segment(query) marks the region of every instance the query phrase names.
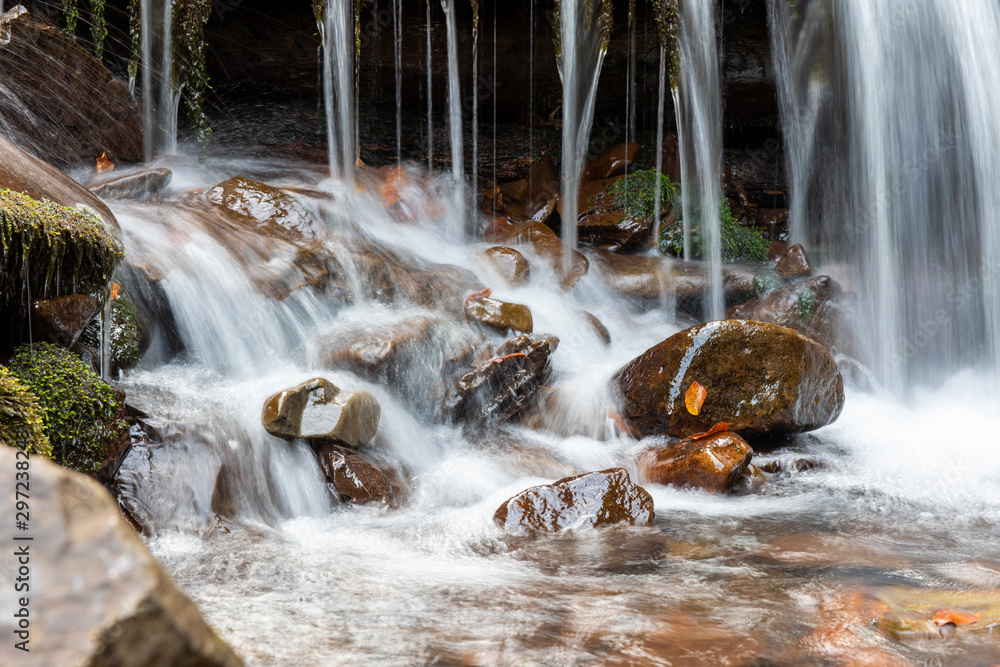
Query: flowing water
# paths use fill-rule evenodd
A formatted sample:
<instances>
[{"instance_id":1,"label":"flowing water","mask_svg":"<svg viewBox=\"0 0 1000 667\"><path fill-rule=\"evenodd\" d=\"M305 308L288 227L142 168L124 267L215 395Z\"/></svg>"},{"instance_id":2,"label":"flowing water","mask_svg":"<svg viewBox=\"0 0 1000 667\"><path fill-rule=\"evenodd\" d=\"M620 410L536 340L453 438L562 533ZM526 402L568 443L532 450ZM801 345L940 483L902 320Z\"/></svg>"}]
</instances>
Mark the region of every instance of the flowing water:
<instances>
[{"instance_id":1,"label":"flowing water","mask_svg":"<svg viewBox=\"0 0 1000 667\"><path fill-rule=\"evenodd\" d=\"M1000 199L1000 104L990 92L1000 86L1000 66L994 54L1000 39L1000 9L993 1L897 3L886 0L871 2L804 2L794 6L777 0L771 4L772 33L780 86L792 199L792 236L834 261L847 263L864 288L860 293L859 355L893 391L904 392L922 383L941 383L955 367L987 368L996 376L1000 315L1000 273L997 269Z\"/></svg>"},{"instance_id":2,"label":"flowing water","mask_svg":"<svg viewBox=\"0 0 1000 667\"><path fill-rule=\"evenodd\" d=\"M327 127L329 167L332 176L343 179L349 186L353 181L354 167L357 157L354 91L355 80L354 55L354 0L330 0L326 3L322 20L318 20L323 49L323 85Z\"/></svg>"},{"instance_id":3,"label":"flowing water","mask_svg":"<svg viewBox=\"0 0 1000 667\"><path fill-rule=\"evenodd\" d=\"M451 157L455 197L453 204L460 209L463 202L461 184L465 182L464 165L462 108L461 97L461 86L459 74L458 43L455 9L455 0L440 0L445 12L448 62L448 111ZM460 215L452 222L454 238L465 238L467 232L465 215Z\"/></svg>"},{"instance_id":4,"label":"flowing water","mask_svg":"<svg viewBox=\"0 0 1000 667\"><path fill-rule=\"evenodd\" d=\"M142 57L144 152L147 163L155 155L166 153L175 153L177 149L177 127L180 93L174 82L173 61L173 0L142 0Z\"/></svg>"},{"instance_id":5,"label":"flowing water","mask_svg":"<svg viewBox=\"0 0 1000 667\"><path fill-rule=\"evenodd\" d=\"M562 177L561 218L572 222L561 227L564 250L563 272L568 276L572 269L577 242L577 225L571 223L578 219L578 195L583 169L586 164L594 113L599 78L611 29L610 2L565 2L561 0L555 4L558 12L559 43L558 62L563 89L562 112L563 118L561 163Z\"/></svg>"},{"instance_id":6,"label":"flowing water","mask_svg":"<svg viewBox=\"0 0 1000 667\"><path fill-rule=\"evenodd\" d=\"M680 62L680 80L674 95L681 166L681 204L685 228L685 258L702 257L708 264L712 289L705 313L708 319L721 319L725 311L723 294L720 214L722 166L722 114L715 2L681 2L678 9L680 22L679 40ZM699 249L692 246L696 237L703 239Z\"/></svg>"}]
</instances>

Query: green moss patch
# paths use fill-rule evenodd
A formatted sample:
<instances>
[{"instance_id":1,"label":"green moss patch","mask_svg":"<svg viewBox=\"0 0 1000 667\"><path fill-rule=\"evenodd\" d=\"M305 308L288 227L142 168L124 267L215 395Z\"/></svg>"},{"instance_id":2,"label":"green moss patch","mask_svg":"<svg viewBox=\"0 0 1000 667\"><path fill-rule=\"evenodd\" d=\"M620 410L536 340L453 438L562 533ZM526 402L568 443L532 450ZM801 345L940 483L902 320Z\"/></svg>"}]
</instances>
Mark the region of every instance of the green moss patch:
<instances>
[{"instance_id":1,"label":"green moss patch","mask_svg":"<svg viewBox=\"0 0 1000 667\"><path fill-rule=\"evenodd\" d=\"M745 227L733 216L727 201L724 197L720 204L721 242L722 260L727 263L744 262L767 262L767 252L770 244L758 230ZM677 214L675 223L671 226L664 226L661 230L659 245L661 253L683 256L683 217L678 204L674 209ZM691 251L695 259L705 259L706 243L703 232L700 227L695 227L691 237Z\"/></svg>"},{"instance_id":2,"label":"green moss patch","mask_svg":"<svg viewBox=\"0 0 1000 667\"><path fill-rule=\"evenodd\" d=\"M655 215L655 207L657 183L657 175L655 170L641 170L617 181L606 189L599 197L603 198L610 197L612 205L616 208L624 210L627 218L643 217L652 219ZM660 174L659 182L661 201L661 212L669 211L677 199L678 195L678 189L667 176Z\"/></svg>"},{"instance_id":3,"label":"green moss patch","mask_svg":"<svg viewBox=\"0 0 1000 667\"><path fill-rule=\"evenodd\" d=\"M47 201L38 201L22 193L0 189L0 305L26 306L25 283L29 285L32 298L51 298L71 294L99 294L106 290L112 274L122 259L123 249L115 233L94 215Z\"/></svg>"},{"instance_id":4,"label":"green moss patch","mask_svg":"<svg viewBox=\"0 0 1000 667\"><path fill-rule=\"evenodd\" d=\"M35 455L52 458L52 448L43 428L42 411L36 396L5 367L0 366L0 442L16 447Z\"/></svg>"},{"instance_id":5,"label":"green moss patch","mask_svg":"<svg viewBox=\"0 0 1000 667\"><path fill-rule=\"evenodd\" d=\"M10 371L38 398L45 432L51 444L54 459L67 467L86 473L96 472L111 446L127 426L121 418L122 404L115 391L100 379L86 363L68 351L48 343L39 343L31 347L24 345L17 349L9 366Z\"/></svg>"}]
</instances>

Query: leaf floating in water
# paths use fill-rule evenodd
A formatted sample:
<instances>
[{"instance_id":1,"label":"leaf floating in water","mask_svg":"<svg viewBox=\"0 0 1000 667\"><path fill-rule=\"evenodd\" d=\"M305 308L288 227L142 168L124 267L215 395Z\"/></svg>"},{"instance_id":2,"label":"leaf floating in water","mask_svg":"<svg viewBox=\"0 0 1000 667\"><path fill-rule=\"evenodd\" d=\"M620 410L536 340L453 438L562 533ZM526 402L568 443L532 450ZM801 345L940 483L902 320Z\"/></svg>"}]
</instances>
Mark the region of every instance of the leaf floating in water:
<instances>
[{"instance_id":1,"label":"leaf floating in water","mask_svg":"<svg viewBox=\"0 0 1000 667\"><path fill-rule=\"evenodd\" d=\"M701 408L707 396L707 390L697 382L693 381L685 395L685 404L689 413L696 416L700 414Z\"/></svg>"},{"instance_id":2,"label":"leaf floating in water","mask_svg":"<svg viewBox=\"0 0 1000 667\"><path fill-rule=\"evenodd\" d=\"M485 289L474 293L467 297L465 301L467 303L483 298L487 298L491 296L492 292L490 288Z\"/></svg>"},{"instance_id":3,"label":"leaf floating in water","mask_svg":"<svg viewBox=\"0 0 1000 667\"><path fill-rule=\"evenodd\" d=\"M967 613L952 609L938 609L933 614L933 621L940 627L950 623L959 626L969 625L977 623L982 620L981 616Z\"/></svg>"},{"instance_id":4,"label":"leaf floating in water","mask_svg":"<svg viewBox=\"0 0 1000 667\"><path fill-rule=\"evenodd\" d=\"M707 438L721 432L728 431L731 425L730 423L724 422L720 422L712 426L708 431L691 435L686 439L691 440L698 440Z\"/></svg>"}]
</instances>

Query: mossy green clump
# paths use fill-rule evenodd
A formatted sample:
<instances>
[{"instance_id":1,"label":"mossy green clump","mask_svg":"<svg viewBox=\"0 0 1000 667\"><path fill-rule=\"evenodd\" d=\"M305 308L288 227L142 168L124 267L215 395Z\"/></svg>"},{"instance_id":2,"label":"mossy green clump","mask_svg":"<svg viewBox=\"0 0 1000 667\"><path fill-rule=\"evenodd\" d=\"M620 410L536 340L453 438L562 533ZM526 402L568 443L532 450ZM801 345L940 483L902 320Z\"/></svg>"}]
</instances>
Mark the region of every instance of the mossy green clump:
<instances>
[{"instance_id":1,"label":"mossy green clump","mask_svg":"<svg viewBox=\"0 0 1000 667\"><path fill-rule=\"evenodd\" d=\"M722 260L727 263L744 262L767 262L767 252L770 244L758 230L745 227L733 216L727 200L723 198L720 204L721 240L721 250ZM662 227L658 246L662 254L683 255L683 218L679 206L674 209L677 215L674 225ZM701 228L694 228L691 238L691 250L694 259L704 259L706 242Z\"/></svg>"},{"instance_id":2,"label":"mossy green clump","mask_svg":"<svg viewBox=\"0 0 1000 667\"><path fill-rule=\"evenodd\" d=\"M65 466L84 473L96 472L109 450L127 425L120 417L122 404L115 391L100 379L86 363L65 349L46 343L39 343L32 346L23 345L16 350L8 369L37 396L41 409L45 432L51 444L54 459Z\"/></svg>"},{"instance_id":3,"label":"mossy green clump","mask_svg":"<svg viewBox=\"0 0 1000 667\"><path fill-rule=\"evenodd\" d=\"M123 294L113 301L111 307L111 320L109 330L109 341L111 368L112 372L133 367L137 364L146 348L147 338L138 320L134 304L129 297ZM102 347L100 325L100 320L96 319L89 324L81 336L80 343L98 354Z\"/></svg>"},{"instance_id":4,"label":"mossy green clump","mask_svg":"<svg viewBox=\"0 0 1000 667\"><path fill-rule=\"evenodd\" d=\"M0 301L0 305L26 307L27 299L25 284L29 286L31 299L55 297L72 294L101 294L107 291L111 276L123 257L123 248L115 233L94 215L47 201L38 201L24 194L0 189Z\"/></svg>"},{"instance_id":5,"label":"mossy green clump","mask_svg":"<svg viewBox=\"0 0 1000 667\"><path fill-rule=\"evenodd\" d=\"M603 198L610 196L612 205L616 208L623 209L627 218L643 217L652 219L655 215L655 210L657 183L657 175L655 170L641 170L617 181L607 188L599 197ZM661 212L669 211L676 201L678 196L678 189L667 176L661 173L659 179L661 202Z\"/></svg>"},{"instance_id":6,"label":"mossy green clump","mask_svg":"<svg viewBox=\"0 0 1000 667\"><path fill-rule=\"evenodd\" d=\"M212 11L212 0L175 0L174 9L174 67L177 89L181 92L195 136L201 151L201 161L205 161L212 131L204 108L205 102L205 95L210 86L209 78L206 67L207 57L204 30Z\"/></svg>"},{"instance_id":7,"label":"mossy green clump","mask_svg":"<svg viewBox=\"0 0 1000 667\"><path fill-rule=\"evenodd\" d=\"M806 289L798 294L797 309L800 320L805 320L810 318L814 315L817 304L817 296L812 290Z\"/></svg>"},{"instance_id":8,"label":"mossy green clump","mask_svg":"<svg viewBox=\"0 0 1000 667\"><path fill-rule=\"evenodd\" d=\"M0 366L0 442L46 458L52 458L52 449L43 427L42 411L37 397L15 376L7 368Z\"/></svg>"},{"instance_id":9,"label":"mossy green clump","mask_svg":"<svg viewBox=\"0 0 1000 667\"><path fill-rule=\"evenodd\" d=\"M673 88L679 87L680 60L679 39L680 35L680 19L678 11L678 0L653 0L654 12L654 18L657 25L660 42L667 58L667 68L669 79Z\"/></svg>"},{"instance_id":10,"label":"mossy green clump","mask_svg":"<svg viewBox=\"0 0 1000 667\"><path fill-rule=\"evenodd\" d=\"M782 286L782 282L776 275L770 274L762 274L754 277L753 284L755 298L761 298L778 289Z\"/></svg>"}]
</instances>

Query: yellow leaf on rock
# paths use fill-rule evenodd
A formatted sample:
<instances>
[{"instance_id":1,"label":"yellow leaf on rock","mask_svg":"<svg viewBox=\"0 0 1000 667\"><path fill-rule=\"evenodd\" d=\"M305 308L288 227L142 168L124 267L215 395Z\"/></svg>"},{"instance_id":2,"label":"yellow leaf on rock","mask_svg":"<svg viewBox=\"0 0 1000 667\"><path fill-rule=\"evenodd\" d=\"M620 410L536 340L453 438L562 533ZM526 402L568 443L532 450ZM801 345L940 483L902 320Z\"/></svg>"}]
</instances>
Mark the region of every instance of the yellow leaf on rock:
<instances>
[{"instance_id":1,"label":"yellow leaf on rock","mask_svg":"<svg viewBox=\"0 0 1000 667\"><path fill-rule=\"evenodd\" d=\"M696 416L700 414L701 408L707 396L707 390L696 381L690 384L690 386L685 395L685 404L689 413Z\"/></svg>"}]
</instances>

